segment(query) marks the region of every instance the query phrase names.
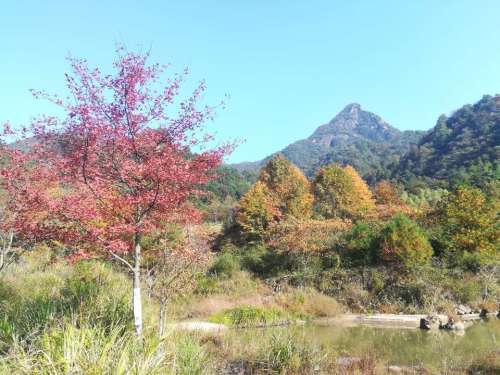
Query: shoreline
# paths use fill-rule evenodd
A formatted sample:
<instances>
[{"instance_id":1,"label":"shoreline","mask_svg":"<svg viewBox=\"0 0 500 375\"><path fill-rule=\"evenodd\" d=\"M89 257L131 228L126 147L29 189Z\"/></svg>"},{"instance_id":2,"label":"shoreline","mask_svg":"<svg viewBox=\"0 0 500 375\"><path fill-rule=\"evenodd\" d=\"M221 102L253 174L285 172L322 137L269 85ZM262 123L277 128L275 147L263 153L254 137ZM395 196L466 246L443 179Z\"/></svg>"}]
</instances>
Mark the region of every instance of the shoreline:
<instances>
[{"instance_id":1,"label":"shoreline","mask_svg":"<svg viewBox=\"0 0 500 375\"><path fill-rule=\"evenodd\" d=\"M210 332L226 330L232 328L269 328L281 326L298 325L304 325L309 322L309 323L320 326L337 326L346 327L367 326L377 328L410 329L420 329L421 320L427 318L428 314L342 314L336 317L314 318L307 322L303 320L299 320L242 327L232 327L224 324L211 322L200 320L193 320L181 321L168 324L167 326L173 330ZM494 318L498 316L498 313L488 313L485 317L477 313L460 315L458 320L469 324L487 318ZM439 314L434 316L443 321L448 321L448 315Z\"/></svg>"}]
</instances>

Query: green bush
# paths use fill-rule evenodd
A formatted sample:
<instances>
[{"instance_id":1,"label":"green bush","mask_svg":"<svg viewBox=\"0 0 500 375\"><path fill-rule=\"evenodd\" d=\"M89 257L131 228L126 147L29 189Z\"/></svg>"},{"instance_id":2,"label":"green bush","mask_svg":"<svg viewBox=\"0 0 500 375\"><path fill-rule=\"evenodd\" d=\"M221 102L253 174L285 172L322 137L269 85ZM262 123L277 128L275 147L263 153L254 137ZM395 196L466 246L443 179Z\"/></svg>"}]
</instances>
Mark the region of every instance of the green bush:
<instances>
[{"instance_id":1,"label":"green bush","mask_svg":"<svg viewBox=\"0 0 500 375\"><path fill-rule=\"evenodd\" d=\"M377 241L379 232L379 229L376 225L360 222L353 226L351 230L346 233L343 238L343 254L348 261L354 265L369 265L375 263Z\"/></svg>"},{"instance_id":2,"label":"green bush","mask_svg":"<svg viewBox=\"0 0 500 375\"><path fill-rule=\"evenodd\" d=\"M224 324L230 326L258 326L281 323L285 322L291 319L292 317L284 312L270 307L269 309L251 306L242 306L231 309L225 310L222 312L209 317L211 322Z\"/></svg>"},{"instance_id":3,"label":"green bush","mask_svg":"<svg viewBox=\"0 0 500 375\"><path fill-rule=\"evenodd\" d=\"M130 283L126 276L113 270L112 267L100 262L94 261L85 261L77 264L73 267L71 275L67 279L61 291L62 298L61 303L70 308L72 313L78 314L78 316L82 322L91 321L102 326L109 327L116 325L127 325L132 321L132 317L130 309L130 291L129 287Z\"/></svg>"},{"instance_id":4,"label":"green bush","mask_svg":"<svg viewBox=\"0 0 500 375\"><path fill-rule=\"evenodd\" d=\"M240 270L240 260L235 254L229 253L223 253L215 258L214 262L211 268L210 267L209 273L220 277L231 277L235 272Z\"/></svg>"},{"instance_id":5,"label":"green bush","mask_svg":"<svg viewBox=\"0 0 500 375\"><path fill-rule=\"evenodd\" d=\"M291 260L289 255L277 252L262 245L255 245L246 247L241 250L241 264L242 268L262 277L269 277L278 275L291 269Z\"/></svg>"},{"instance_id":6,"label":"green bush","mask_svg":"<svg viewBox=\"0 0 500 375\"><path fill-rule=\"evenodd\" d=\"M368 287L371 293L378 293L382 291L384 289L385 285L385 278L383 273L375 269L372 269L370 273L370 278Z\"/></svg>"},{"instance_id":7,"label":"green bush","mask_svg":"<svg viewBox=\"0 0 500 375\"><path fill-rule=\"evenodd\" d=\"M482 296L483 288L481 284L478 280L464 280L462 279L455 282L453 286L453 293L455 297L460 303L467 304L475 302L480 301Z\"/></svg>"},{"instance_id":8,"label":"green bush","mask_svg":"<svg viewBox=\"0 0 500 375\"><path fill-rule=\"evenodd\" d=\"M218 285L219 287L219 280L215 277L211 275L199 274L196 278L196 287L193 293L200 295L204 295L204 296L217 293L219 290Z\"/></svg>"},{"instance_id":9,"label":"green bush","mask_svg":"<svg viewBox=\"0 0 500 375\"><path fill-rule=\"evenodd\" d=\"M432 256L433 251L425 233L415 222L403 215L397 215L382 229L379 241L379 254L381 259L389 263L408 270L416 266L424 264L428 262Z\"/></svg>"},{"instance_id":10,"label":"green bush","mask_svg":"<svg viewBox=\"0 0 500 375\"><path fill-rule=\"evenodd\" d=\"M303 336L288 332L280 331L264 337L260 343L257 353L253 354L252 359L253 365L249 373L264 374L324 374L337 373L331 363L335 361L335 356L327 349L314 340L310 340Z\"/></svg>"}]
</instances>

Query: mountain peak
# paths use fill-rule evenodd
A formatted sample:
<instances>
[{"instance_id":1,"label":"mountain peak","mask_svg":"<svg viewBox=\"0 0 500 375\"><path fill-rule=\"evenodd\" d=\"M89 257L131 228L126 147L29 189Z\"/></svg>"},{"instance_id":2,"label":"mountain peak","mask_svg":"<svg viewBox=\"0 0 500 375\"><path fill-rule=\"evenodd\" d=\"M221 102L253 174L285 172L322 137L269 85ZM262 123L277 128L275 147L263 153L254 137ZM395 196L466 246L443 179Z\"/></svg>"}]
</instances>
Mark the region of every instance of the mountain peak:
<instances>
[{"instance_id":1,"label":"mountain peak","mask_svg":"<svg viewBox=\"0 0 500 375\"><path fill-rule=\"evenodd\" d=\"M410 142L418 142L423 134L417 132L409 134L401 132L384 121L380 116L362 109L361 105L357 103L351 103L346 106L329 122L317 128L311 136L293 143L279 152L300 168L309 176L313 176L319 167L332 162L338 162L353 165L363 176L373 172L373 165L382 166L393 158L398 158L407 151ZM272 155L262 160L251 163L243 163L238 165L239 170L259 170Z\"/></svg>"},{"instance_id":2,"label":"mountain peak","mask_svg":"<svg viewBox=\"0 0 500 375\"><path fill-rule=\"evenodd\" d=\"M351 103L347 105L340 113L347 113L351 114L362 111L361 105L358 103Z\"/></svg>"},{"instance_id":3,"label":"mountain peak","mask_svg":"<svg viewBox=\"0 0 500 375\"><path fill-rule=\"evenodd\" d=\"M349 104L328 123L319 127L308 139L314 143L329 147L334 147L339 143L350 143L354 140L362 138L368 141L383 142L390 141L398 136L400 132L391 126L376 114L363 110L360 104L356 103Z\"/></svg>"}]
</instances>

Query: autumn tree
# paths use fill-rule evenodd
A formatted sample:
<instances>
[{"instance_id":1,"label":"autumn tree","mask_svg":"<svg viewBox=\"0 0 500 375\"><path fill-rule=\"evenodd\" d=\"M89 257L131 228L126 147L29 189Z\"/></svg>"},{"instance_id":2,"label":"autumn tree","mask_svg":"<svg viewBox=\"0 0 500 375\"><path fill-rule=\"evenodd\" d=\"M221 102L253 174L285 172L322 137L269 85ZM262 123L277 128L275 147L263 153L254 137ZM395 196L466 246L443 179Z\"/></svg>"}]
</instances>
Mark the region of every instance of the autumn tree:
<instances>
[{"instance_id":1,"label":"autumn tree","mask_svg":"<svg viewBox=\"0 0 500 375\"><path fill-rule=\"evenodd\" d=\"M292 260L293 268L297 267L300 272L309 277L311 272L308 268L313 260L317 260L328 251L332 249L344 231L350 227L351 223L345 220L338 219L318 220L289 218L291 219L273 223L266 236L266 245L272 249L278 254L284 255L288 258Z\"/></svg>"},{"instance_id":2,"label":"autumn tree","mask_svg":"<svg viewBox=\"0 0 500 375\"><path fill-rule=\"evenodd\" d=\"M32 164L36 167L48 164L48 170L63 189L63 199L53 200L58 203L49 208L49 214L55 215L56 208L60 213L58 218L64 224L61 229L54 230L53 237L72 249L94 256L104 255L112 257L126 266L133 276L133 300L134 322L137 335L142 336L141 268L142 237L166 222L188 220L192 215L192 210L186 210L185 202L196 193L199 187L212 179L214 169L219 166L227 146L211 147L211 138L201 134L205 120L212 116L212 108L200 107L200 98L205 88L203 81L185 101L179 97L181 85L187 73L164 80L165 66L148 63L149 54L133 53L119 47L112 74L104 74L98 68L90 69L85 60L70 59L72 73L65 75L69 96L60 97L34 91L34 96L49 99L67 115L63 118L45 117L35 122L30 129L39 152Z\"/></svg>"},{"instance_id":3,"label":"autumn tree","mask_svg":"<svg viewBox=\"0 0 500 375\"><path fill-rule=\"evenodd\" d=\"M313 198L309 181L297 167L280 154L271 159L261 171L260 175L258 180L266 186L283 217L305 218L310 217L311 213Z\"/></svg>"},{"instance_id":4,"label":"autumn tree","mask_svg":"<svg viewBox=\"0 0 500 375\"><path fill-rule=\"evenodd\" d=\"M0 143L0 185L1 189L0 204L0 272L5 271L9 265L16 261L21 254L33 248L36 244L47 240L51 240L54 232L64 233L70 237L71 227L60 225L63 221L57 209L58 197L63 195L58 181L55 177L51 165L47 160L47 156L33 148L23 151L9 145L5 141ZM9 139L14 133L6 123L3 127L2 137ZM41 160L35 165L33 161L36 157Z\"/></svg>"},{"instance_id":5,"label":"autumn tree","mask_svg":"<svg viewBox=\"0 0 500 375\"><path fill-rule=\"evenodd\" d=\"M239 203L236 218L236 223L248 238L262 239L273 223L290 218L298 218L305 219L310 217L313 199L310 189L310 183L299 169L282 156L278 155L271 159L262 170L257 181L242 198Z\"/></svg>"},{"instance_id":6,"label":"autumn tree","mask_svg":"<svg viewBox=\"0 0 500 375\"><path fill-rule=\"evenodd\" d=\"M261 181L257 181L241 199L237 207L236 222L239 227L249 240L256 239L262 239L272 223L280 217L280 213L268 188Z\"/></svg>"},{"instance_id":7,"label":"autumn tree","mask_svg":"<svg viewBox=\"0 0 500 375\"><path fill-rule=\"evenodd\" d=\"M398 192L396 188L390 181L386 180L382 180L377 183L374 188L374 193L377 204L390 205L397 205L401 204L401 200L399 196Z\"/></svg>"},{"instance_id":8,"label":"autumn tree","mask_svg":"<svg viewBox=\"0 0 500 375\"><path fill-rule=\"evenodd\" d=\"M397 189L389 180L382 180L375 184L374 189L374 195L376 203L375 210L369 216L375 219L382 220L387 220L398 214L402 214L406 216L414 218L418 215L419 209L411 206L406 203L401 199Z\"/></svg>"},{"instance_id":9,"label":"autumn tree","mask_svg":"<svg viewBox=\"0 0 500 375\"><path fill-rule=\"evenodd\" d=\"M459 187L452 193L445 197L435 210L429 214L429 226L435 228L434 235L441 250L447 255L458 259L471 256L477 259L494 258L500 256L500 228L498 219L499 203L493 194L489 199L480 189L468 187Z\"/></svg>"},{"instance_id":10,"label":"autumn tree","mask_svg":"<svg viewBox=\"0 0 500 375\"><path fill-rule=\"evenodd\" d=\"M350 166L342 167L336 164L332 164L321 169L318 173L315 180L313 189L315 198L315 205L318 212L326 218L343 218L356 219L364 216L374 208L374 201L371 193L367 185L355 170Z\"/></svg>"}]
</instances>

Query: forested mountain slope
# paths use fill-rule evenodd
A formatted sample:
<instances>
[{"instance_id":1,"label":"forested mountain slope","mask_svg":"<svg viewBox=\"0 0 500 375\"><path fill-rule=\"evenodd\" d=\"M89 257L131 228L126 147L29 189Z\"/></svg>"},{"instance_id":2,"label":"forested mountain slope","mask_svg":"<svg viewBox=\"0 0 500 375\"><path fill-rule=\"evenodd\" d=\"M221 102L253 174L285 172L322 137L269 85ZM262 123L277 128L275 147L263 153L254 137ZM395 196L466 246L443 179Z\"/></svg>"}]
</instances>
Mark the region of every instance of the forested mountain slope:
<instances>
[{"instance_id":1,"label":"forested mountain slope","mask_svg":"<svg viewBox=\"0 0 500 375\"><path fill-rule=\"evenodd\" d=\"M465 105L448 117L443 114L438 120L436 126L415 145L411 146L410 150L393 173L393 177L411 185L416 181L423 181L430 186L450 187L460 184L467 183L480 186L489 181L500 178L500 95L496 96L485 96L474 105Z\"/></svg>"}]
</instances>

